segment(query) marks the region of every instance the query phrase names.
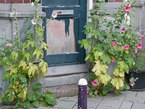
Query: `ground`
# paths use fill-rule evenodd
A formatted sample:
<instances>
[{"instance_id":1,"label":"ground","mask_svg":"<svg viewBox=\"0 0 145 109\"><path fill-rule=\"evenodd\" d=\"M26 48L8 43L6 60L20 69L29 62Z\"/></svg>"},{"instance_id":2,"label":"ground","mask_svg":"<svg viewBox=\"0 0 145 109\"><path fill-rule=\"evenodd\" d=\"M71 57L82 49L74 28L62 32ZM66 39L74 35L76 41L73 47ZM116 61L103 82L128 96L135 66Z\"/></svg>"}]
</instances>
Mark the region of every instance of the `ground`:
<instances>
[{"instance_id":1,"label":"ground","mask_svg":"<svg viewBox=\"0 0 145 109\"><path fill-rule=\"evenodd\" d=\"M88 108L86 109L145 109L145 91L136 92L132 91L123 91L123 93L119 95L113 94L115 93L108 94L108 95L103 97L97 96L93 98L88 97ZM77 101L78 97L76 96L72 97L66 97L58 98L57 101L57 105L56 105L53 107L45 108L47 107L41 107L37 109L77 109ZM12 107L1 106L0 109L14 109L16 108ZM33 109L35 108L30 108Z\"/></svg>"}]
</instances>

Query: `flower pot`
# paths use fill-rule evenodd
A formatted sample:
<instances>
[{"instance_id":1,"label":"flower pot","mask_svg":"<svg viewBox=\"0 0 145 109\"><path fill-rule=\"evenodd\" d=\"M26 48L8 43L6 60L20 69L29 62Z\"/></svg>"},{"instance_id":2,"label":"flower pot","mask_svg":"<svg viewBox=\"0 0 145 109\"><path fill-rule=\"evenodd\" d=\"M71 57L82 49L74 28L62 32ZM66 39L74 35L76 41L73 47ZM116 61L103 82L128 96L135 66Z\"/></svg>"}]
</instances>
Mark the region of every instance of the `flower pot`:
<instances>
[{"instance_id":1,"label":"flower pot","mask_svg":"<svg viewBox=\"0 0 145 109\"><path fill-rule=\"evenodd\" d=\"M135 84L132 88L130 85L130 90L135 91L144 91L145 89L145 72L138 73L134 72L130 72L130 73L126 75L126 80L129 85L130 83L129 79L132 77L137 78L138 78L135 82Z\"/></svg>"}]
</instances>

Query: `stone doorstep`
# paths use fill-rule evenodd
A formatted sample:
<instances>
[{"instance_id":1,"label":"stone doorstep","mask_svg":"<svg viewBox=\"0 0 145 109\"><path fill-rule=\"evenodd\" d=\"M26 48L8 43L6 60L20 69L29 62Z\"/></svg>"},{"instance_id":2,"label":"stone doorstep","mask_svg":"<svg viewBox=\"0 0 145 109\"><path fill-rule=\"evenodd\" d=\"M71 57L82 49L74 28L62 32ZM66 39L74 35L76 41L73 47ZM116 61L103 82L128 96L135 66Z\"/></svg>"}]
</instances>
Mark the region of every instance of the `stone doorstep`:
<instances>
[{"instance_id":1,"label":"stone doorstep","mask_svg":"<svg viewBox=\"0 0 145 109\"><path fill-rule=\"evenodd\" d=\"M78 94L78 84L68 84L70 85L65 85L52 87L48 87L44 88L44 92L49 91L51 91L54 95L56 98L65 97L69 97L74 96Z\"/></svg>"}]
</instances>

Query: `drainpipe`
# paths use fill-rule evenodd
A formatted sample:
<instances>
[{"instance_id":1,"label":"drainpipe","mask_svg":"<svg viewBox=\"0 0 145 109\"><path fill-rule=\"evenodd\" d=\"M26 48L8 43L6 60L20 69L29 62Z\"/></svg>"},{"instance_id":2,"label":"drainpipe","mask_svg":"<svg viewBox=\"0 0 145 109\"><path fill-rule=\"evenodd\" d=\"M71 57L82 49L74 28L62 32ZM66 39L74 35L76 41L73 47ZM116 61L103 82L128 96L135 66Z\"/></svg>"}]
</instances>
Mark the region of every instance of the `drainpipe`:
<instances>
[{"instance_id":1,"label":"drainpipe","mask_svg":"<svg viewBox=\"0 0 145 109\"><path fill-rule=\"evenodd\" d=\"M88 0L88 4L87 15L88 16L87 19L88 22L91 20L88 18L90 15L89 9L90 11L93 7L93 0Z\"/></svg>"}]
</instances>

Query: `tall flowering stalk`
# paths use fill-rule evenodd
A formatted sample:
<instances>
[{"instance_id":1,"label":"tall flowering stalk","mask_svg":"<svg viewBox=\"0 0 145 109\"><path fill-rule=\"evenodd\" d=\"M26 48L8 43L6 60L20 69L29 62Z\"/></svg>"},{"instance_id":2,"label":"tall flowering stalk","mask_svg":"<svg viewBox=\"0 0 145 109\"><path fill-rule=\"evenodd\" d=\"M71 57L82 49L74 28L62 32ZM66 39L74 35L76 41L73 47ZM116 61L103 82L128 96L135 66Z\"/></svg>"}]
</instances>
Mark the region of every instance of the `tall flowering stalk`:
<instances>
[{"instance_id":1,"label":"tall flowering stalk","mask_svg":"<svg viewBox=\"0 0 145 109\"><path fill-rule=\"evenodd\" d=\"M3 90L2 96L0 101L4 103L16 103L16 105L24 108L28 108L33 105L35 107L39 107L41 103L42 102L43 102L48 105L55 105L55 100L53 96L50 92L43 93L39 93L39 92L43 87L41 83L38 83L31 86L31 81L36 79L37 83L40 76L44 78L47 71L48 65L43 59L44 54L44 50L47 50L47 44L43 41L44 37L43 33L44 29L41 24L42 19L41 18L38 13L38 4L39 0L35 0L34 4L33 2L34 7L34 11L33 16L31 16L27 19L26 24L22 31L21 32L19 28L19 24L16 14L17 16L15 9L14 12L14 16L15 20L16 32L12 35L14 35L12 40L8 40L6 39L2 42L5 43L1 45L0 50L1 51L0 58L0 65L3 69L3 81L5 81L8 83Z\"/></svg>"},{"instance_id":2,"label":"tall flowering stalk","mask_svg":"<svg viewBox=\"0 0 145 109\"><path fill-rule=\"evenodd\" d=\"M120 89L124 87L125 83L124 76L125 78L125 73L128 73L130 68L135 64L135 50L143 48L142 47L142 40L145 37L141 35L133 29L130 16L130 11L132 11L132 4L131 0L125 0L122 4L118 11L111 16L105 16L106 12L100 7L102 7L102 3L98 2L90 12L91 12L91 17L90 17L92 22L88 22L85 26L85 34L89 34L91 37L84 39L80 41L80 45L86 49L88 49L88 47L91 47L90 51L86 57L86 60L89 60L92 64L93 66L92 71L94 74L93 78L99 82L98 88L96 89L98 94L102 95L102 92L106 92L103 90L110 90L107 88L111 86L114 91L119 93ZM114 68L111 73L113 73L111 75L107 73L109 69L109 65L113 62ZM93 93L90 91L91 95ZM92 87L92 83L90 86ZM95 89L91 88L91 89L93 90Z\"/></svg>"}]
</instances>

